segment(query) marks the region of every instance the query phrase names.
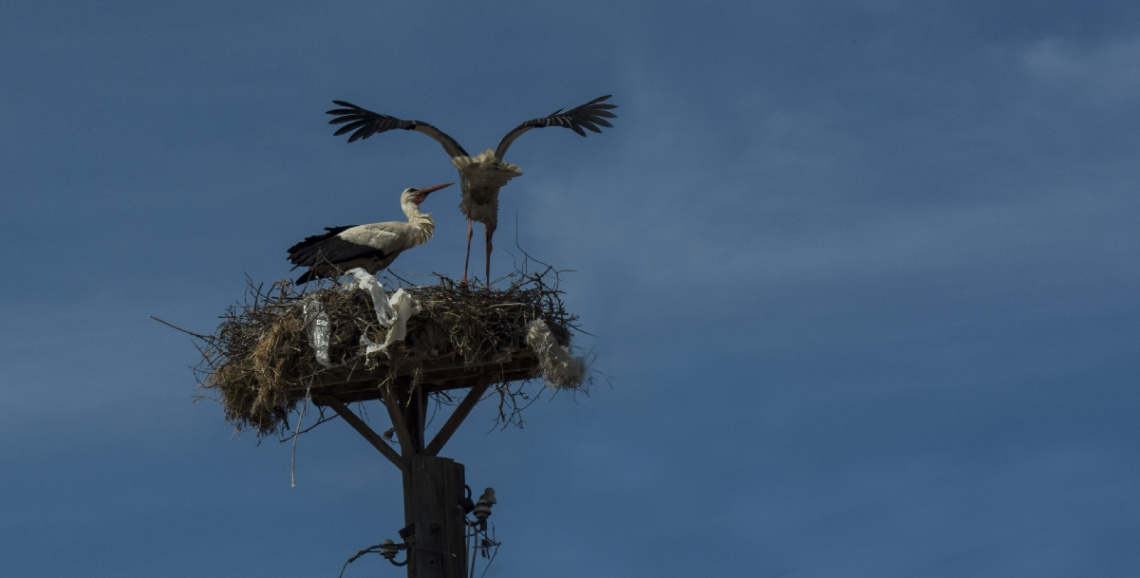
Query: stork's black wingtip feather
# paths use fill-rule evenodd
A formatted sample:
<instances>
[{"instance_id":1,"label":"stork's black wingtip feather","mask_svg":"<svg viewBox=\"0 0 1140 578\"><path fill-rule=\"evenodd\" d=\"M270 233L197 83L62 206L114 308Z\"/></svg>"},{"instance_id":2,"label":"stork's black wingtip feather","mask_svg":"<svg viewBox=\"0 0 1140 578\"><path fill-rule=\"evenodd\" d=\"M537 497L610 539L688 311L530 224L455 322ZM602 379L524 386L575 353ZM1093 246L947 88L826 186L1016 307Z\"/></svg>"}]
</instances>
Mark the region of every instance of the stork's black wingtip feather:
<instances>
[{"instance_id":1,"label":"stork's black wingtip feather","mask_svg":"<svg viewBox=\"0 0 1140 578\"><path fill-rule=\"evenodd\" d=\"M326 112L326 114L343 114L356 111L360 108L346 101L334 100L332 102L340 108L332 109Z\"/></svg>"}]
</instances>

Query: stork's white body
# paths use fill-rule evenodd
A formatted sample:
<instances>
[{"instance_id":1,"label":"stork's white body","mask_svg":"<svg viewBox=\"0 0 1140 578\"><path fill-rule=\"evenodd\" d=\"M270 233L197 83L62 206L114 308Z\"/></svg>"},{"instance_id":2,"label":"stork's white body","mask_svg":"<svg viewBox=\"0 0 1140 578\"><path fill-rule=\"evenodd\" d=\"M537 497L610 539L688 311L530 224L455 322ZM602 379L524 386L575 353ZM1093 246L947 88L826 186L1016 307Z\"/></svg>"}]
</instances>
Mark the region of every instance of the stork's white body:
<instances>
[{"instance_id":1,"label":"stork's white body","mask_svg":"<svg viewBox=\"0 0 1140 578\"><path fill-rule=\"evenodd\" d=\"M362 225L351 227L338 234L340 238L346 241L396 254L426 242L433 236L434 228L434 223L429 214L418 212L413 204L413 212L408 215L409 222L385 222Z\"/></svg>"},{"instance_id":2,"label":"stork's white body","mask_svg":"<svg viewBox=\"0 0 1140 578\"><path fill-rule=\"evenodd\" d=\"M326 228L326 233L309 237L289 249L289 257L295 268L304 266L310 269L295 282L301 284L321 277L337 277L348 270L359 267L373 274L388 267L402 252L424 243L432 237L434 232L434 223L430 215L420 211L419 206L428 194L452 183L420 189L408 188L401 195L401 206L408 222L393 221L353 226Z\"/></svg>"},{"instance_id":3,"label":"stork's white body","mask_svg":"<svg viewBox=\"0 0 1140 578\"><path fill-rule=\"evenodd\" d=\"M329 110L329 114L337 116L330 124L348 123L336 131L336 135L352 132L349 142L397 128L424 133L440 143L459 172L462 198L460 208L468 219L468 239L464 275L466 282L472 234L472 220L484 223L486 238L486 272L488 286L491 280L489 272L493 233L497 227L498 191L513 178L522 175L521 168L503 160L507 149L522 134L533 128L560 126L573 130L581 136L586 136L584 128L593 132L601 132L599 126L613 126L605 119L617 117L611 111L616 105L604 103L610 96L606 95L564 112L560 110L545 117L526 121L505 135L496 147L472 157L452 138L428 123L404 120L370 111L343 101L333 101L344 108Z\"/></svg>"},{"instance_id":4,"label":"stork's white body","mask_svg":"<svg viewBox=\"0 0 1140 578\"><path fill-rule=\"evenodd\" d=\"M496 156L494 150L490 148L474 157L464 156L452 157L451 162L459 172L461 187L461 198L460 209L469 220L480 222L488 229L492 231L497 227L497 218L499 189L504 186L513 178L523 174L522 170L516 165L499 160Z\"/></svg>"}]
</instances>

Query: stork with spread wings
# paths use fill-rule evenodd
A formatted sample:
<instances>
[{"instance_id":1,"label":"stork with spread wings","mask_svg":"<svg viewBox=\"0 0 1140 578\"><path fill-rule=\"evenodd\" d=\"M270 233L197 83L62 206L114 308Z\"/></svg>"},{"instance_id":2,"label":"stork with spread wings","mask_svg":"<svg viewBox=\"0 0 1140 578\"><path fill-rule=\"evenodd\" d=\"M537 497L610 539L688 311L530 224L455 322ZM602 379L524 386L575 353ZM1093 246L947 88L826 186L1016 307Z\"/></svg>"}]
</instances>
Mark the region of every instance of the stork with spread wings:
<instances>
[{"instance_id":1,"label":"stork with spread wings","mask_svg":"<svg viewBox=\"0 0 1140 578\"><path fill-rule=\"evenodd\" d=\"M618 106L606 102L612 95L605 95L568 110L560 109L547 116L526 121L513 129L502 138L495 149L489 149L472 157L451 137L430 124L416 120L404 120L384 114L376 113L344 101L332 101L340 107L327 112L335 117L329 124L344 124L333 134L340 135L351 133L347 142L352 142L394 129L413 130L423 133L440 143L459 172L462 198L460 208L468 220L467 248L463 281L467 279L473 220L484 224L486 239L486 275L488 286L491 280L489 270L493 235L497 225L498 199L499 189L513 178L522 175L521 168L503 160L507 150L518 137L531 129L553 126L567 128L584 137L587 130L600 134L602 127L613 127L607 119L616 118L616 114L610 111Z\"/></svg>"}]
</instances>

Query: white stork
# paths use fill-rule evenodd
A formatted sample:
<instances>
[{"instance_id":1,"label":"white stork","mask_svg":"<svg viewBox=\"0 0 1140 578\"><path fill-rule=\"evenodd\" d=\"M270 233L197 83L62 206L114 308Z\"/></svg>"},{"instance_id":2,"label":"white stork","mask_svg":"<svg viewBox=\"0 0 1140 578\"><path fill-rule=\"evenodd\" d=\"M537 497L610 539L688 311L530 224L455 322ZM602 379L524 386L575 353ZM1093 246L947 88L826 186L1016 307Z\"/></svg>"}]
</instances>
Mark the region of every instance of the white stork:
<instances>
[{"instance_id":1,"label":"white stork","mask_svg":"<svg viewBox=\"0 0 1140 578\"><path fill-rule=\"evenodd\" d=\"M408 188L401 193L401 204L404 214L409 218L407 222L394 221L352 226L328 227L326 233L308 237L288 250L290 260L296 267L310 267L307 271L294 282L299 285L318 278L337 277L349 269L360 267L373 274L389 266L400 253L425 242L433 236L434 224L431 216L420 211L419 206L431 192L450 186L453 182L424 188Z\"/></svg>"},{"instance_id":2,"label":"white stork","mask_svg":"<svg viewBox=\"0 0 1140 578\"><path fill-rule=\"evenodd\" d=\"M395 129L414 130L425 134L440 143L459 172L462 197L460 208L468 220L467 248L463 281L466 283L472 233L472 220L484 223L486 239L486 272L488 286L490 282L489 268L493 234L497 226L498 192L510 179L523 174L519 167L503 160L508 148L520 136L531 129L552 126L568 128L585 138L585 129L600 134L600 127L613 127L606 118L617 118L612 111L617 105L604 102L612 95L606 95L566 111L560 109L547 116L524 122L506 134L494 149L488 149L473 158L451 137L430 124L416 120L403 120L387 115L376 113L344 101L333 100L341 108L330 110L327 114L336 116L329 124L345 124L333 134L340 135L351 132L348 142L365 139L375 134Z\"/></svg>"}]
</instances>

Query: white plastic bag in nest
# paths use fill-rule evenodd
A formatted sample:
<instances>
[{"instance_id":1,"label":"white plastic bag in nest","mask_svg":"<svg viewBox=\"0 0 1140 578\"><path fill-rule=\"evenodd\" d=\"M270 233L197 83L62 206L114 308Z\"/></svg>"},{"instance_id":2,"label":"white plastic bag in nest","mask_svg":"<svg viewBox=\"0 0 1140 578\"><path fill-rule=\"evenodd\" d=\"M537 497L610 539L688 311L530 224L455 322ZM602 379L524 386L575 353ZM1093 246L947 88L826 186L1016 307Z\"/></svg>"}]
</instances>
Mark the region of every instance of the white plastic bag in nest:
<instances>
[{"instance_id":1,"label":"white plastic bag in nest","mask_svg":"<svg viewBox=\"0 0 1140 578\"><path fill-rule=\"evenodd\" d=\"M572 355L568 348L560 345L543 319L536 319L528 325L526 341L528 345L538 358L542 374L553 387L560 388L577 388L582 385L586 372L586 363L582 357Z\"/></svg>"},{"instance_id":2,"label":"white plastic bag in nest","mask_svg":"<svg viewBox=\"0 0 1140 578\"><path fill-rule=\"evenodd\" d=\"M389 298L376 278L363 269L355 268L347 272L353 275L353 281L346 286L346 291L356 288L363 289L371 295L378 323L389 329L382 344L377 344L362 334L361 341L367 355L378 351L387 354L387 348L394 343L405 339L407 331L407 322L410 317L422 311L421 305L409 294L400 288Z\"/></svg>"}]
</instances>

